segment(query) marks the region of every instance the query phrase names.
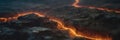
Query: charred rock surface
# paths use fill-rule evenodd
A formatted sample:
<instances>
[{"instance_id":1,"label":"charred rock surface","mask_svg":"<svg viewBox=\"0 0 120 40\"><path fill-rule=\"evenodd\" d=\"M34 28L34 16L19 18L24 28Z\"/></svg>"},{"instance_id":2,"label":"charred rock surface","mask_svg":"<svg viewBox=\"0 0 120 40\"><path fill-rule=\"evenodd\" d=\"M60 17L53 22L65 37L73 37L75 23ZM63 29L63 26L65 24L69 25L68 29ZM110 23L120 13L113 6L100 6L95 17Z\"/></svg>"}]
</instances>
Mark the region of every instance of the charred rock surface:
<instances>
[{"instance_id":1,"label":"charred rock surface","mask_svg":"<svg viewBox=\"0 0 120 40\"><path fill-rule=\"evenodd\" d=\"M48 18L40 17L37 16L33 14L29 14L31 15L27 15L19 17L18 20L16 20L8 22L3 23L2 21L0 24L0 40L72 40L68 34L68 32L67 31L63 31L57 30L57 24L55 22L51 21L50 22Z\"/></svg>"},{"instance_id":2,"label":"charred rock surface","mask_svg":"<svg viewBox=\"0 0 120 40\"><path fill-rule=\"evenodd\" d=\"M106 32L110 33L113 37L113 40L118 40L120 39L116 37L120 37L116 35L120 35L118 33L120 32L119 28L120 29L119 25L120 27L119 23L120 25L120 14L114 13L115 12L112 13L104 11L102 11L94 9L80 8L75 8L71 6L65 6L60 8L54 9L51 11L47 13L50 14L51 12L51 15L55 15L55 16L60 18L64 18L64 20L66 23L67 24L71 24L75 26L77 26L75 27L79 30L81 30L81 28L85 29L84 28L86 29L87 28L91 30L94 30L102 32Z\"/></svg>"}]
</instances>

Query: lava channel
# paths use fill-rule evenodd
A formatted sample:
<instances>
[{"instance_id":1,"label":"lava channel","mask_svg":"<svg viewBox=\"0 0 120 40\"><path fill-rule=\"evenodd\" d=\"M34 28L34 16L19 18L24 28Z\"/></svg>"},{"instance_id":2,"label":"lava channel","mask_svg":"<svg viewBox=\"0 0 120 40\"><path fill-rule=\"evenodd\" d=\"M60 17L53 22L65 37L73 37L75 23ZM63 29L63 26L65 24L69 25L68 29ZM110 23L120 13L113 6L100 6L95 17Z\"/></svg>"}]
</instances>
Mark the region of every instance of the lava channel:
<instances>
[{"instance_id":1,"label":"lava channel","mask_svg":"<svg viewBox=\"0 0 120 40\"><path fill-rule=\"evenodd\" d=\"M120 13L120 9L116 9L118 10L108 8L100 7L91 6L87 6L79 5L80 0L75 0L75 2L71 5L77 8L84 8L95 9L103 11L111 12Z\"/></svg>"},{"instance_id":2,"label":"lava channel","mask_svg":"<svg viewBox=\"0 0 120 40\"><path fill-rule=\"evenodd\" d=\"M90 35L91 33L92 32L87 33L77 30L76 29L74 26L68 26L70 27L66 26L65 26L64 22L60 19L58 18L46 15L39 12L28 12L24 13L16 14L15 16L6 18L0 18L1 23L2 22L6 22L14 20L17 20L18 18L18 17L27 15L32 14L34 14L40 17L45 17L50 18L48 19L55 22L59 25L57 25L58 30L68 30L70 35L73 37L81 37L93 40L112 40L112 39L109 35L95 34ZM86 28L85 30L87 30ZM94 33L95 33L95 32L94 31Z\"/></svg>"}]
</instances>

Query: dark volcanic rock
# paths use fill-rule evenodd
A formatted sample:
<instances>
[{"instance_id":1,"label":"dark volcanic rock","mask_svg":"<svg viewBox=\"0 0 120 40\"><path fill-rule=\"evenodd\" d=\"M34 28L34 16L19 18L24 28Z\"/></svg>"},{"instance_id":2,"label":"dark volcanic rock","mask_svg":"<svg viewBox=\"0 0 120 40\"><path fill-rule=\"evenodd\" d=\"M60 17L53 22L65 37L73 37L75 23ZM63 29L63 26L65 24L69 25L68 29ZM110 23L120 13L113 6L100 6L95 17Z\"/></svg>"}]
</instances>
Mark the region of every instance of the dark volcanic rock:
<instances>
[{"instance_id":1,"label":"dark volcanic rock","mask_svg":"<svg viewBox=\"0 0 120 40\"><path fill-rule=\"evenodd\" d=\"M98 31L109 32L110 34L116 36L114 35L119 35L118 32L120 32L119 28L120 29L119 25L120 27L119 23L120 25L120 14L114 13L115 12L110 12L102 11L94 9L82 8L76 8L68 6L64 6L66 7L56 8L58 9L53 9L52 11L48 12L48 14L53 13L50 15L55 15L56 17L63 18L65 20L66 24L73 24L73 25L77 27L75 28L82 28L80 27L85 28L86 28ZM115 37L115 39L120 39L116 37Z\"/></svg>"},{"instance_id":2,"label":"dark volcanic rock","mask_svg":"<svg viewBox=\"0 0 120 40\"><path fill-rule=\"evenodd\" d=\"M57 23L49 20L49 18L43 17L38 17L37 15L31 14L29 15L27 15L19 17L18 20L16 20L4 23L0 23L0 28L1 26L0 33L0 40L88 40L90 39L82 38L77 38L71 39L70 36L69 36L67 31L63 31L57 30ZM119 35L118 37L120 30L119 31L120 27L119 26L120 22L119 24L120 20L120 15L118 14L114 14L114 12L112 13L107 12L93 9L81 8L77 8L65 6L65 7L58 8L56 9L51 10L53 11L48 12L48 15L53 16L55 16L64 20L66 25L70 25L75 26L77 30L83 30L80 28L84 28L89 29L94 31L107 32L111 33L111 36L112 34L114 40L119 40Z\"/></svg>"},{"instance_id":3,"label":"dark volcanic rock","mask_svg":"<svg viewBox=\"0 0 120 40\"><path fill-rule=\"evenodd\" d=\"M29 14L31 15L27 15L19 17L18 20L16 20L4 23L0 23L1 24L0 27L0 40L73 40L69 37L68 32L57 30L57 24L55 22L51 21L48 20L50 19L43 17L39 17L33 14Z\"/></svg>"}]
</instances>

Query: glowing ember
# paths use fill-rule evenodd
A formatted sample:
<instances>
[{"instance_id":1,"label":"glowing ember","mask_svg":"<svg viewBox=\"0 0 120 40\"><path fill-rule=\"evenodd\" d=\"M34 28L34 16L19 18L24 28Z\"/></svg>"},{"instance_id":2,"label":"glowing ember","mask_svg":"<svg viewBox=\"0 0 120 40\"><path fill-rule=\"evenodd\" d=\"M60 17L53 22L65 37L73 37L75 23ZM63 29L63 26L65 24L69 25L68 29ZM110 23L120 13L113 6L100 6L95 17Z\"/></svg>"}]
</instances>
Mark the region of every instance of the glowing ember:
<instances>
[{"instance_id":1,"label":"glowing ember","mask_svg":"<svg viewBox=\"0 0 120 40\"><path fill-rule=\"evenodd\" d=\"M81 0L75 0L75 2L71 5L77 8L84 8L95 9L104 11L111 12L120 13L120 9L116 10L107 8L98 7L92 6L86 6L78 5L80 1Z\"/></svg>"}]
</instances>

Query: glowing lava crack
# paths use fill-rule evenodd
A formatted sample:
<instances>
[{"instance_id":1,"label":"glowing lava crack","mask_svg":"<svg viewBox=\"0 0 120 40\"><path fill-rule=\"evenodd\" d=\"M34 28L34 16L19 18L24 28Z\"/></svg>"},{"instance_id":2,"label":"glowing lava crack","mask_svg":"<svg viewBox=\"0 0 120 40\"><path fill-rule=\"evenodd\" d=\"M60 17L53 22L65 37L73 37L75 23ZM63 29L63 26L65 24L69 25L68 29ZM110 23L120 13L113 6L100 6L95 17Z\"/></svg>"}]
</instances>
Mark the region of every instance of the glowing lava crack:
<instances>
[{"instance_id":1,"label":"glowing lava crack","mask_svg":"<svg viewBox=\"0 0 120 40\"><path fill-rule=\"evenodd\" d=\"M81 37L93 40L112 40L112 38L107 35L98 34L94 34L90 35L91 33L89 31L90 34L80 31L76 30L74 26L69 26L71 27L65 26L65 25L63 21L57 18L49 16L42 14L39 12L26 12L28 13L24 13L18 14L12 17L4 18L0 18L0 21L5 22L7 22L13 20L17 20L18 18L18 17L27 15L32 14L34 14L40 17L45 17L49 18L49 20L56 22L58 24L57 27L59 30L68 30L70 35L70 36L75 37Z\"/></svg>"},{"instance_id":2,"label":"glowing lava crack","mask_svg":"<svg viewBox=\"0 0 120 40\"><path fill-rule=\"evenodd\" d=\"M117 10L113 9L105 8L101 7L89 6L78 5L80 1L81 0L75 0L75 2L71 5L77 8L84 8L95 9L104 11L111 12L120 13L120 9Z\"/></svg>"}]
</instances>

